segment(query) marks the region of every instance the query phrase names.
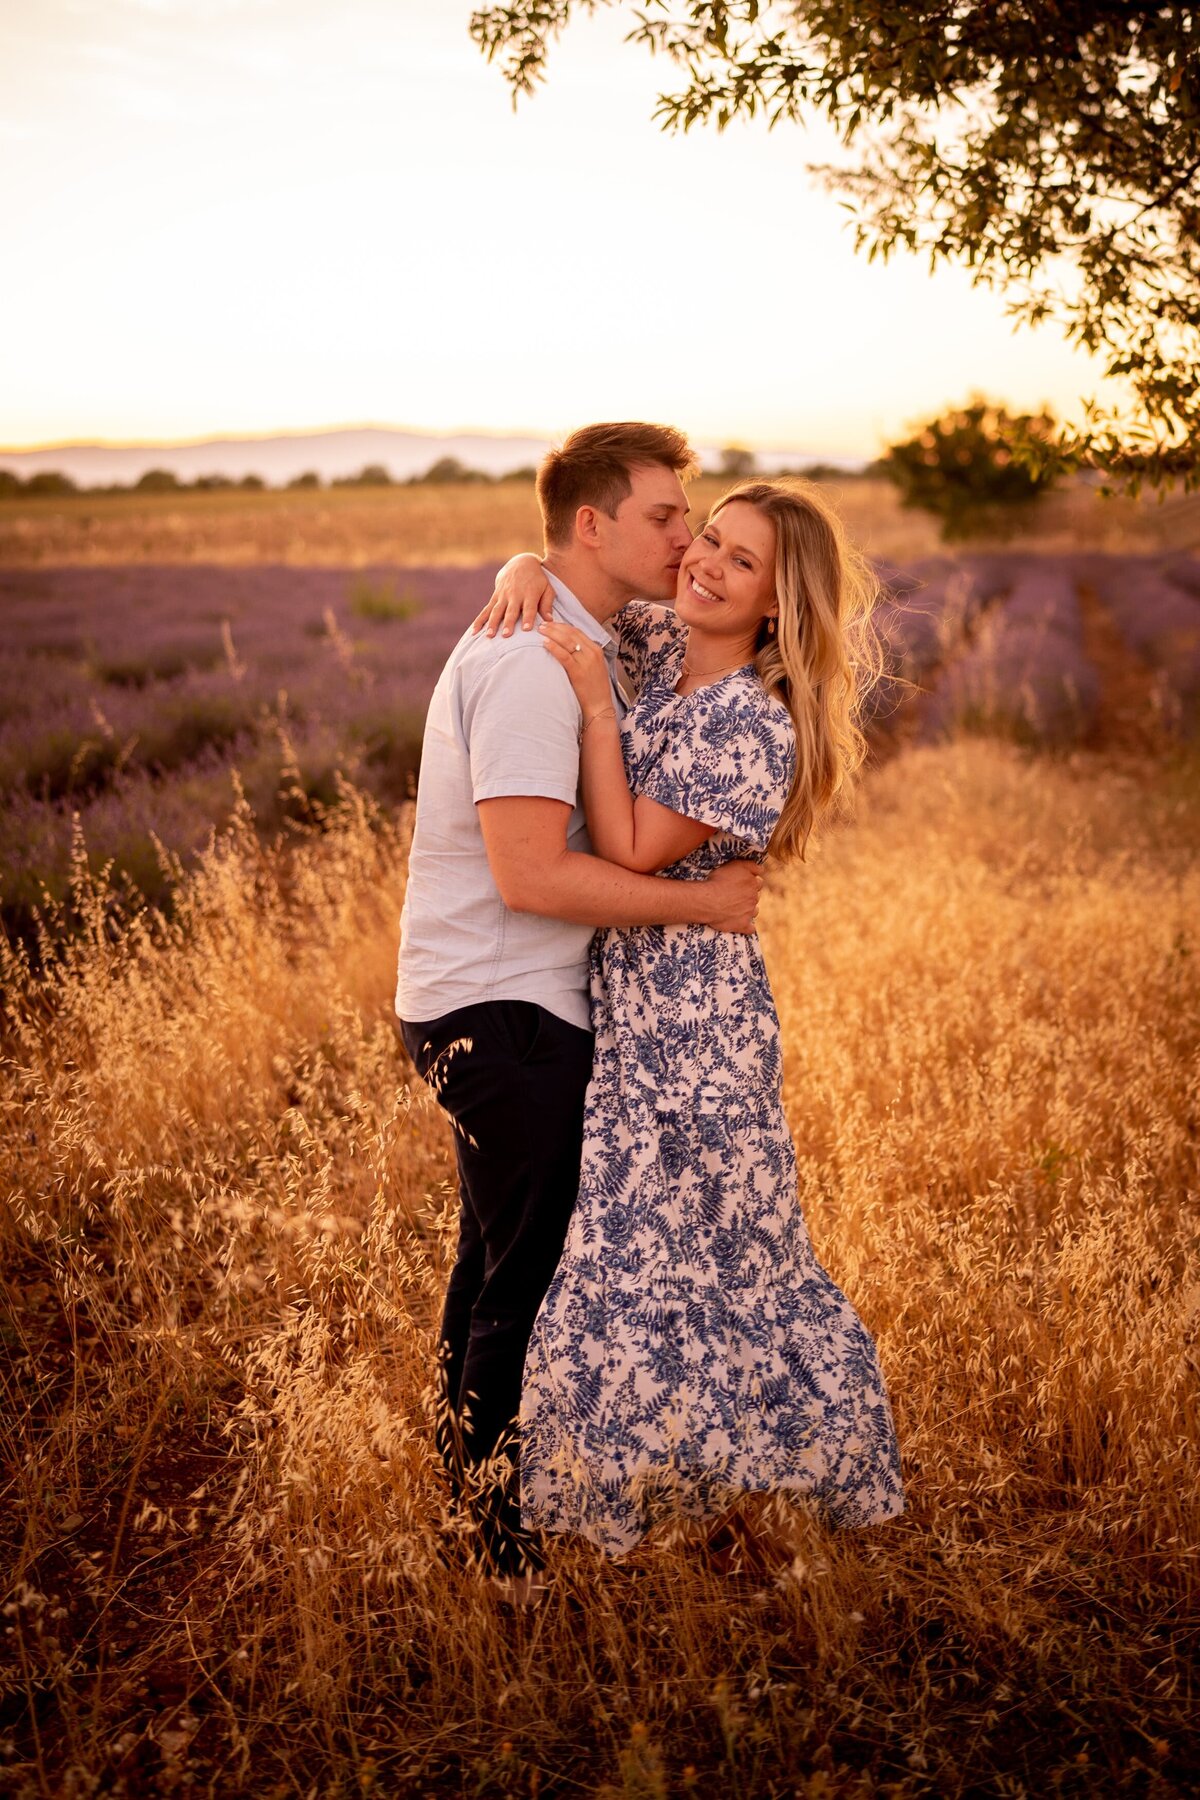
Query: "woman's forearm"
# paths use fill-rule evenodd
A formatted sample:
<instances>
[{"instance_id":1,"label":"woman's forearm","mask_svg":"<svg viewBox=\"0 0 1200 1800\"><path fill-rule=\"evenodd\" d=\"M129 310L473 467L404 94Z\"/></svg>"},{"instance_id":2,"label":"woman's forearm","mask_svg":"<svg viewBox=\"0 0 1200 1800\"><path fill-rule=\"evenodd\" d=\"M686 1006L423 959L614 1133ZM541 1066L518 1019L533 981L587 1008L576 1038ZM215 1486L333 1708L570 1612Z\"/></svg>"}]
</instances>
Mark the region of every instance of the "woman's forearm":
<instances>
[{"instance_id":1,"label":"woman's forearm","mask_svg":"<svg viewBox=\"0 0 1200 1800\"><path fill-rule=\"evenodd\" d=\"M622 755L620 729L612 708L585 717L581 747L581 794L590 838L596 854L623 867L634 868L635 814L634 798L629 788Z\"/></svg>"},{"instance_id":2,"label":"woman's forearm","mask_svg":"<svg viewBox=\"0 0 1200 1800\"><path fill-rule=\"evenodd\" d=\"M590 836L597 855L637 873L656 873L681 861L714 833L714 827L674 812L645 796L635 797L629 788L622 755L620 733L615 720L607 711L587 723L581 743L581 793Z\"/></svg>"},{"instance_id":3,"label":"woman's forearm","mask_svg":"<svg viewBox=\"0 0 1200 1800\"><path fill-rule=\"evenodd\" d=\"M553 620L540 626L547 650L566 672L581 708L580 771L581 794L593 847L603 859L635 872L651 873L673 865L713 834L714 827L681 815L645 796L632 796L624 768L621 737L608 670L599 647L591 640L586 647L573 629Z\"/></svg>"}]
</instances>

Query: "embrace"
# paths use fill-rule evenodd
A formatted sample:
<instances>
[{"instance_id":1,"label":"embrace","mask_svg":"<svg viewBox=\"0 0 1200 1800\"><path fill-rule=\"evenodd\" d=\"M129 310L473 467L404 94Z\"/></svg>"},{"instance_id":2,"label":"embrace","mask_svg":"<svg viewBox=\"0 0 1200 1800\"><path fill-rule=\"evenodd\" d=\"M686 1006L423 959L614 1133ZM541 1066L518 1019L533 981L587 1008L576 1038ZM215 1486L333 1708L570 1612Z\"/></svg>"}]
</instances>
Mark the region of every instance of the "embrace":
<instances>
[{"instance_id":1,"label":"embrace","mask_svg":"<svg viewBox=\"0 0 1200 1800\"><path fill-rule=\"evenodd\" d=\"M754 925L764 857L793 858L862 760L854 627L871 603L871 578L818 494L761 480L731 490L692 538L682 478L696 467L685 438L667 427L629 423L585 427L545 457L537 476L546 554L506 564L493 603L451 653L428 710L401 940L396 1008L407 1052L453 1122L461 1200L458 1247L439 1333L439 1446L489 1572L522 1598L538 1591L548 1533L576 1533L618 1556L665 1518L716 1518L748 1493L795 1494L835 1525L870 1525L901 1513L904 1499L892 1416L873 1341L848 1300L816 1261L797 1199L794 1153L782 1106L780 1029Z\"/></svg>"}]
</instances>

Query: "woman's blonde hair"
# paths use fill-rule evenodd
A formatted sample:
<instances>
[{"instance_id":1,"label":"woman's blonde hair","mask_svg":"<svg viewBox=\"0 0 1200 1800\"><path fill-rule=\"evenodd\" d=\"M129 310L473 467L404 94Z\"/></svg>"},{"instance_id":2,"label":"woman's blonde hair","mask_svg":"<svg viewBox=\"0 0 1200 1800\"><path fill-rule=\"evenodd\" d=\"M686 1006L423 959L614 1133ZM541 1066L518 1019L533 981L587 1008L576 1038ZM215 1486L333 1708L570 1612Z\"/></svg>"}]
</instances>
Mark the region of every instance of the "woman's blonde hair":
<instances>
[{"instance_id":1,"label":"woman's blonde hair","mask_svg":"<svg viewBox=\"0 0 1200 1800\"><path fill-rule=\"evenodd\" d=\"M800 482L750 481L741 484L720 498L712 517L734 500L751 505L773 521L776 533L774 585L778 611L777 629L772 636L765 619L759 633L754 664L765 689L785 702L796 727L797 770L770 846L771 853L784 860L803 855L812 829L835 802L844 804L867 749L861 723L864 701L879 677L882 657L872 615L880 584L865 558L848 541L840 519L815 486Z\"/></svg>"}]
</instances>

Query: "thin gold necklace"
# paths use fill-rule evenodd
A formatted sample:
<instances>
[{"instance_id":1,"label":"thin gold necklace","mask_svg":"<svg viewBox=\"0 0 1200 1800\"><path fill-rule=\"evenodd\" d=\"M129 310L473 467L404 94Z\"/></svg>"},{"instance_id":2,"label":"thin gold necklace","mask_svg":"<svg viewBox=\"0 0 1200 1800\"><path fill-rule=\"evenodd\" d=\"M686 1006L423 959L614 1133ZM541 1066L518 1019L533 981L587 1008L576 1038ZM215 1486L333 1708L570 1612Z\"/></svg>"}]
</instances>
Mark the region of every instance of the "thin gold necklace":
<instances>
[{"instance_id":1,"label":"thin gold necklace","mask_svg":"<svg viewBox=\"0 0 1200 1800\"><path fill-rule=\"evenodd\" d=\"M729 665L723 668L702 670L689 667L685 653L683 657L681 666L686 675L717 675L736 670L744 666L749 659L744 659L737 664Z\"/></svg>"}]
</instances>

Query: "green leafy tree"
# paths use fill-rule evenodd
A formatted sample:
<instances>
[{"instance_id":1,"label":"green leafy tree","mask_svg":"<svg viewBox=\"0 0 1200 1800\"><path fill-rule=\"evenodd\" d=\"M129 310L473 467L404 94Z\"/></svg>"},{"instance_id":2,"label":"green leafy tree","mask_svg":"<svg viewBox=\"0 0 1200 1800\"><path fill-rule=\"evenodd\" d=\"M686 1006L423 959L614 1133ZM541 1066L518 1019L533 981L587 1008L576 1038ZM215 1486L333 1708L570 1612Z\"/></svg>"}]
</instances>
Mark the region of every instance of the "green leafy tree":
<instances>
[{"instance_id":1,"label":"green leafy tree","mask_svg":"<svg viewBox=\"0 0 1200 1800\"><path fill-rule=\"evenodd\" d=\"M961 539L1014 526L1035 500L1053 485L1053 470L1030 452L1037 444L1053 442L1056 424L1049 413L1013 415L979 397L920 426L911 438L891 446L878 469L899 487L904 505L924 510L939 517L946 540Z\"/></svg>"},{"instance_id":2,"label":"green leafy tree","mask_svg":"<svg viewBox=\"0 0 1200 1800\"><path fill-rule=\"evenodd\" d=\"M176 474L168 469L154 468L143 472L134 485L134 491L142 493L166 493L179 491L180 483Z\"/></svg>"},{"instance_id":3,"label":"green leafy tree","mask_svg":"<svg viewBox=\"0 0 1200 1800\"><path fill-rule=\"evenodd\" d=\"M51 470L38 472L30 476L24 484L24 492L30 497L65 497L76 493L78 489L74 480L63 472Z\"/></svg>"},{"instance_id":4,"label":"green leafy tree","mask_svg":"<svg viewBox=\"0 0 1200 1800\"><path fill-rule=\"evenodd\" d=\"M0 467L0 499L16 497L22 490L23 484L19 476L7 469Z\"/></svg>"},{"instance_id":5,"label":"green leafy tree","mask_svg":"<svg viewBox=\"0 0 1200 1800\"><path fill-rule=\"evenodd\" d=\"M738 444L728 444L721 450L720 474L724 477L735 480L743 480L752 475L755 469L756 461L754 452L746 447Z\"/></svg>"},{"instance_id":6,"label":"green leafy tree","mask_svg":"<svg viewBox=\"0 0 1200 1800\"><path fill-rule=\"evenodd\" d=\"M968 265L976 281L1003 287L1015 316L1031 323L1054 320L1128 386L1132 403L1115 409L1087 402L1083 429L1058 433L1059 462L1102 467L1131 486L1178 477L1200 486L1200 12L1188 5L1124 4L1117 0L917 0L912 4L827 0L638 0L629 39L662 53L682 71L682 86L661 95L656 116L675 129L763 114L772 126L823 115L835 126L847 156L839 166L815 169L850 207L858 246L881 258L902 249ZM470 31L489 59L499 59L516 98L543 79L549 44L576 13L627 0L515 0L475 12Z\"/></svg>"},{"instance_id":7,"label":"green leafy tree","mask_svg":"<svg viewBox=\"0 0 1200 1800\"><path fill-rule=\"evenodd\" d=\"M320 475L315 471L306 471L288 480L287 486L289 489L306 490L319 489L321 485Z\"/></svg>"},{"instance_id":8,"label":"green leafy tree","mask_svg":"<svg viewBox=\"0 0 1200 1800\"><path fill-rule=\"evenodd\" d=\"M472 469L455 456L447 455L436 460L418 480L426 483L441 484L477 483L489 479L482 471Z\"/></svg>"}]
</instances>

